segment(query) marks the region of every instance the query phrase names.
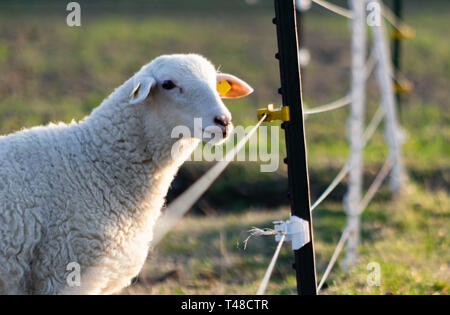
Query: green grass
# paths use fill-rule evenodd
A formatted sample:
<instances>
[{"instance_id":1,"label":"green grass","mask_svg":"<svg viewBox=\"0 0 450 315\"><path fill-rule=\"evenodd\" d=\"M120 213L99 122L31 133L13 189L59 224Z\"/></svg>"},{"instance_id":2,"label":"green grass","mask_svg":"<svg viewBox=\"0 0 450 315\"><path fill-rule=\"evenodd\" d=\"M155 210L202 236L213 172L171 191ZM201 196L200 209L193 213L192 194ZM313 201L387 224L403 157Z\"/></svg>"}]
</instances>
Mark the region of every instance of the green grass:
<instances>
[{"instance_id":1,"label":"green grass","mask_svg":"<svg viewBox=\"0 0 450 315\"><path fill-rule=\"evenodd\" d=\"M215 1L193 1L188 7L171 1L150 1L144 11L122 2L120 12L112 6L96 7L83 4L82 28L70 28L65 25L65 10L61 5L47 6L38 4L26 5L20 1L2 6L0 12L0 135L51 121L81 119L100 103L104 97L152 58L164 53L195 52L206 56L224 71L240 76L255 88L255 93L246 99L225 102L232 112L235 124L250 125L256 123L255 110L269 103L280 104L278 66L274 57L277 48L271 3L263 1L255 7L244 6L242 1L229 1L218 7ZM404 96L400 116L406 137L403 154L410 178L403 196L393 200L385 187L364 214L359 264L347 273L335 266L323 294L449 294L449 252L450 122L448 87L450 83L450 48L447 43L447 22L450 17L450 6L447 2L434 0L424 9L420 1L408 1L406 15L408 23L416 28L416 37L405 42L403 72L415 84L412 93ZM137 283L128 289L126 293L166 293L177 294L254 293L275 248L272 237L251 239L246 250L241 249L247 230L253 226L271 227L271 221L285 218L289 211L286 205L286 170L283 164L277 173L259 173L259 163L238 163L231 165L211 188L197 208L210 215L187 216L151 255ZM310 108L342 97L349 89L350 61L348 21L316 8L305 16L305 42L312 54L311 64L303 70L303 98ZM348 154L345 126L349 109L343 109L307 118L306 128L312 199L317 197L342 166ZM345 220L341 201L346 188L342 184L314 214L318 274L322 273L338 239ZM295 294L295 277L291 268L292 252L285 246L276 267L268 292L274 294ZM387 154L381 128L365 149L365 181L368 185ZM369 287L366 282L368 262L378 262L381 267L381 287ZM368 84L367 123L378 105L377 87L372 77ZM211 164L190 162L181 170L192 182ZM284 155L284 135L280 132L280 163ZM184 186L168 195L171 200Z\"/></svg>"},{"instance_id":2,"label":"green grass","mask_svg":"<svg viewBox=\"0 0 450 315\"><path fill-rule=\"evenodd\" d=\"M331 274L322 294L448 294L450 282L448 218L449 214L447 207L450 198L443 189L432 195L424 193L417 185L409 184L400 198L389 203L378 198L363 215L362 224L363 241L360 247L360 259L358 264L347 272L341 271L339 262ZM124 293L205 294L255 294L276 246L273 236L251 238L244 250L243 241L248 235L247 230L253 226L262 227L272 227L271 221L286 217L290 209L271 210L254 208L242 214L224 214L208 217L188 217L182 220L152 253L138 283L127 289ZM318 275L322 274L334 249L345 221L345 216L339 203L331 202L314 211L314 227ZM292 252L287 244L282 250L267 291L270 294L295 294L295 276L292 269ZM369 273L366 266L372 261L380 264L380 286L369 286L366 281Z\"/></svg>"}]
</instances>

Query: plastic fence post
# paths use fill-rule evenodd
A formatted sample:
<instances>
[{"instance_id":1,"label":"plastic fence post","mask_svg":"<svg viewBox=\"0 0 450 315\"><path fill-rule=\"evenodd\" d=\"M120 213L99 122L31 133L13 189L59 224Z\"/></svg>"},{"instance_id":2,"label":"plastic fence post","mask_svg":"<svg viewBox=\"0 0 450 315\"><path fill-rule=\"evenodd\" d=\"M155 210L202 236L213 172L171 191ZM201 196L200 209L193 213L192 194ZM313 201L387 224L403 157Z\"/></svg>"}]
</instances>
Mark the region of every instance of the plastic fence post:
<instances>
[{"instance_id":1,"label":"plastic fence post","mask_svg":"<svg viewBox=\"0 0 450 315\"><path fill-rule=\"evenodd\" d=\"M315 295L317 292L312 224L310 208L309 183L306 154L306 148L304 132L300 71L298 56L298 44L295 7L294 0L275 0L275 17L274 22L277 26L278 56L280 69L282 102L284 106L289 106L290 120L282 124L285 131L288 171L289 191L292 214L309 222L310 228L310 242L294 252L297 283L297 290L300 295Z\"/></svg>"}]
</instances>

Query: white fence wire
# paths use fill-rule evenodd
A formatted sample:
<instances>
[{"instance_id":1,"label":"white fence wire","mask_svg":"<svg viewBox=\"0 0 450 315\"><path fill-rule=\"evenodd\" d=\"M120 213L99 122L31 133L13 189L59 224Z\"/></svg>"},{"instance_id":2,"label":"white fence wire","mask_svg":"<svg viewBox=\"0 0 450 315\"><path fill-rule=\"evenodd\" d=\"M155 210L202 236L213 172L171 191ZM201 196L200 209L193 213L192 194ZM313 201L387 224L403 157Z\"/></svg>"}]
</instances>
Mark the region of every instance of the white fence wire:
<instances>
[{"instance_id":1,"label":"white fence wire","mask_svg":"<svg viewBox=\"0 0 450 315\"><path fill-rule=\"evenodd\" d=\"M383 181L389 173L392 167L391 160L387 159L375 178L368 190L362 199L359 208L359 213L362 214L380 187ZM338 258L338 257L350 235L350 231L347 225L343 231L336 247L330 260L320 281L317 290L319 293L322 288Z\"/></svg>"},{"instance_id":2,"label":"white fence wire","mask_svg":"<svg viewBox=\"0 0 450 315\"><path fill-rule=\"evenodd\" d=\"M325 8L326 9L344 17L349 18L347 19L352 19L353 17L352 11L351 11L346 8L344 8L324 0L311 0L315 3Z\"/></svg>"},{"instance_id":3,"label":"white fence wire","mask_svg":"<svg viewBox=\"0 0 450 315\"><path fill-rule=\"evenodd\" d=\"M156 226L155 234L152 242L152 246L158 244L163 237L184 215L215 181L217 177L221 174L233 159L236 154L240 151L250 138L256 131L265 119L267 115L264 115L252 129L248 133L245 137L240 140L236 146L225 155L224 159L218 162L199 179L169 205L165 211L165 215L160 218Z\"/></svg>"},{"instance_id":4,"label":"white fence wire","mask_svg":"<svg viewBox=\"0 0 450 315\"><path fill-rule=\"evenodd\" d=\"M274 254L262 280L260 285L257 291L256 295L262 295L264 294L266 289L275 265L279 255L279 253L283 244L285 239L285 235L283 233L282 237L279 242Z\"/></svg>"}]
</instances>

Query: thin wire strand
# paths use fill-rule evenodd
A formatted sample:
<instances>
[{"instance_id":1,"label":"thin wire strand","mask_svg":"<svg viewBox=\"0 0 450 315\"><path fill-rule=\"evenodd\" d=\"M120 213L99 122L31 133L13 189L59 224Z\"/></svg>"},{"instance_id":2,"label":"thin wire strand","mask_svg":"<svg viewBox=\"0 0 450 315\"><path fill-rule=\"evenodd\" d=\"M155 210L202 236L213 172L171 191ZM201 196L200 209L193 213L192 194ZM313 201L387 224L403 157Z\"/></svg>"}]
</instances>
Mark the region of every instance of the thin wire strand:
<instances>
[{"instance_id":1,"label":"thin wire strand","mask_svg":"<svg viewBox=\"0 0 450 315\"><path fill-rule=\"evenodd\" d=\"M353 17L352 11L334 4L324 0L312 0L312 1L328 10L333 12L344 17L349 18L347 19L352 19Z\"/></svg>"},{"instance_id":2,"label":"thin wire strand","mask_svg":"<svg viewBox=\"0 0 450 315\"><path fill-rule=\"evenodd\" d=\"M382 183L389 173L392 167L391 160L387 159L380 170L375 178L361 201L359 205L359 214L362 214L380 187ZM350 231L347 226L343 231L340 238L338 243L322 277L317 290L319 292L328 277L338 258L338 257L350 235Z\"/></svg>"},{"instance_id":3,"label":"thin wire strand","mask_svg":"<svg viewBox=\"0 0 450 315\"><path fill-rule=\"evenodd\" d=\"M383 108L379 107L372 118L371 122L369 124L366 128L363 134L363 148L365 147L374 134L377 128L383 119L385 112Z\"/></svg>"},{"instance_id":4,"label":"thin wire strand","mask_svg":"<svg viewBox=\"0 0 450 315\"><path fill-rule=\"evenodd\" d=\"M367 81L372 73L374 69L377 62L377 58L376 56L375 49L372 49L368 59L367 58L365 69L365 81Z\"/></svg>"},{"instance_id":5,"label":"thin wire strand","mask_svg":"<svg viewBox=\"0 0 450 315\"><path fill-rule=\"evenodd\" d=\"M244 250L246 249L248 241L249 241L251 237L263 236L274 235L278 234L278 232L272 229L268 228L263 228L263 229L256 227L251 227L253 228L248 231L249 235L243 242L244 246Z\"/></svg>"},{"instance_id":6,"label":"thin wire strand","mask_svg":"<svg viewBox=\"0 0 450 315\"><path fill-rule=\"evenodd\" d=\"M329 275L337 260L342 249L350 234L348 228L345 228L341 235L341 236L335 249L328 265L321 279L317 288L317 292L321 292L320 291L322 287Z\"/></svg>"},{"instance_id":7,"label":"thin wire strand","mask_svg":"<svg viewBox=\"0 0 450 315\"><path fill-rule=\"evenodd\" d=\"M279 242L274 254L262 280L260 285L257 291L256 295L262 295L264 294L274 268L275 264L277 260L286 235L284 234L283 234Z\"/></svg>"},{"instance_id":8,"label":"thin wire strand","mask_svg":"<svg viewBox=\"0 0 450 315\"><path fill-rule=\"evenodd\" d=\"M311 207L312 212L319 204L325 200L328 196L339 184L343 180L350 170L348 160L333 180L325 190L314 203ZM383 118L384 114L384 110L380 107L379 107L368 126L366 128L363 135L363 149L367 144L369 140L370 140Z\"/></svg>"},{"instance_id":9,"label":"thin wire strand","mask_svg":"<svg viewBox=\"0 0 450 315\"><path fill-rule=\"evenodd\" d=\"M311 211L313 211L321 202L327 198L330 193L334 190L345 177L347 174L349 170L349 164L347 161L344 166L329 185L326 189L321 195L314 203L311 207Z\"/></svg>"},{"instance_id":10,"label":"thin wire strand","mask_svg":"<svg viewBox=\"0 0 450 315\"><path fill-rule=\"evenodd\" d=\"M315 108L305 109L305 115L317 114L341 108L350 105L351 101L350 97L347 94L346 96L327 104L314 107ZM365 80L367 81L374 69L376 62L376 57L373 49L370 55L366 62L365 69Z\"/></svg>"},{"instance_id":11,"label":"thin wire strand","mask_svg":"<svg viewBox=\"0 0 450 315\"><path fill-rule=\"evenodd\" d=\"M387 159L380 170L369 188L360 203L359 208L359 214L360 214L365 210L372 199L381 186L382 183L392 168L393 164L390 160L391 159Z\"/></svg>"},{"instance_id":12,"label":"thin wire strand","mask_svg":"<svg viewBox=\"0 0 450 315\"><path fill-rule=\"evenodd\" d=\"M230 151L226 154L224 159L218 162L199 179L193 184L168 206L165 211L166 215L162 216L156 225L154 238L152 242L152 246L156 246L163 237L176 223L194 204L213 183L216 179L225 169L254 133L259 127L267 116L265 114L258 122L238 144Z\"/></svg>"},{"instance_id":13,"label":"thin wire strand","mask_svg":"<svg viewBox=\"0 0 450 315\"><path fill-rule=\"evenodd\" d=\"M405 35L406 30L412 29L411 28L392 12L392 10L381 1L380 0L380 4L383 17L396 29L401 33Z\"/></svg>"},{"instance_id":14,"label":"thin wire strand","mask_svg":"<svg viewBox=\"0 0 450 315\"><path fill-rule=\"evenodd\" d=\"M350 100L349 96L345 96L343 97L330 103L312 108L310 109L306 109L304 113L307 115L321 113L337 109L344 107L350 104Z\"/></svg>"}]
</instances>

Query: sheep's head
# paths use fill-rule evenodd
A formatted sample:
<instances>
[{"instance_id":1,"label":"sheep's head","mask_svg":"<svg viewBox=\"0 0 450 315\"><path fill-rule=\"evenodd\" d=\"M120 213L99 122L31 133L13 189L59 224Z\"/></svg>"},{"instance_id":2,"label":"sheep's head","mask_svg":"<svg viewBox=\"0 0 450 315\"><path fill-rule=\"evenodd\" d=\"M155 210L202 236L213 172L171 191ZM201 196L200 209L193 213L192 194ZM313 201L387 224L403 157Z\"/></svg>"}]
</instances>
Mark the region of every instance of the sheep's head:
<instances>
[{"instance_id":1,"label":"sheep's head","mask_svg":"<svg viewBox=\"0 0 450 315\"><path fill-rule=\"evenodd\" d=\"M178 54L160 56L144 67L133 77L133 89L130 95L131 103L143 103L164 122L165 126L171 128L182 126L189 128L192 137L217 143L221 143L228 137L232 130L231 114L224 104L221 98L237 98L245 96L253 92L252 88L245 82L230 74L218 73L213 65L203 57L195 54Z\"/></svg>"}]
</instances>

